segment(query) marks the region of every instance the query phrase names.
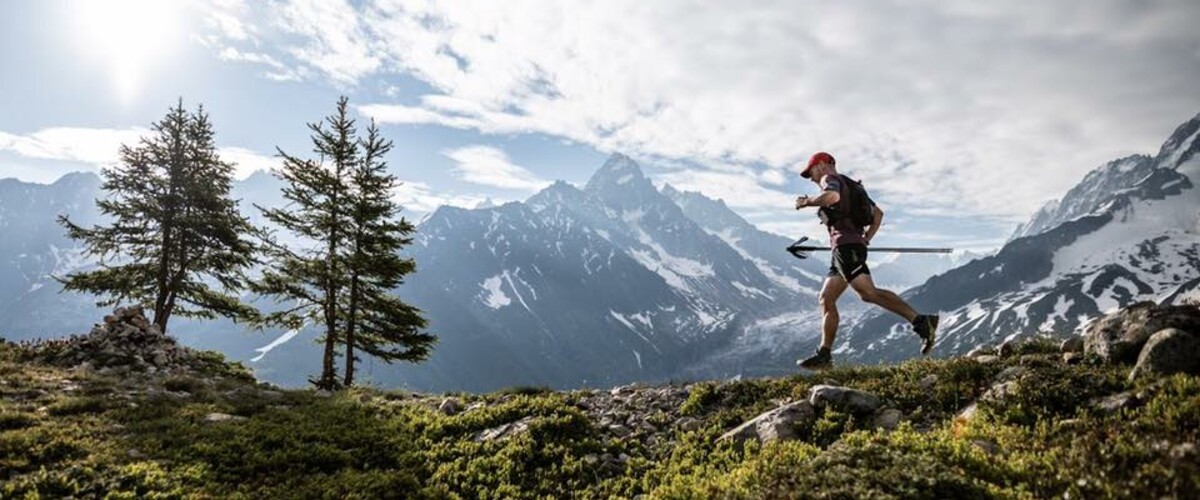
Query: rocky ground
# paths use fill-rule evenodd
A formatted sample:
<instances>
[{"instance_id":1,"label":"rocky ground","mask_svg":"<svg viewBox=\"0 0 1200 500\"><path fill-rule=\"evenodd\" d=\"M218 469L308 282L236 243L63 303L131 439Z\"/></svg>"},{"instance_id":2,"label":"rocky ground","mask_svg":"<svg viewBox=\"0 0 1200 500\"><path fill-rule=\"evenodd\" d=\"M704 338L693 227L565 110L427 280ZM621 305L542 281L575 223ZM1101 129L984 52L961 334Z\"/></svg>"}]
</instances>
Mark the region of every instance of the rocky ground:
<instances>
[{"instance_id":1,"label":"rocky ground","mask_svg":"<svg viewBox=\"0 0 1200 500\"><path fill-rule=\"evenodd\" d=\"M619 387L610 390L557 392L521 386L490 394L425 394L360 388L337 392L283 390L256 382L243 367L225 362L219 355L180 347L147 322L139 309L119 309L89 334L57 342L0 345L0 497L113 497L612 498L1047 498L1200 498L1200 461L1195 444L1200 436L1200 308L1142 304L1097 321L1081 338L1030 340L981 349L964 358L875 367L849 367L788 378Z\"/></svg>"}]
</instances>

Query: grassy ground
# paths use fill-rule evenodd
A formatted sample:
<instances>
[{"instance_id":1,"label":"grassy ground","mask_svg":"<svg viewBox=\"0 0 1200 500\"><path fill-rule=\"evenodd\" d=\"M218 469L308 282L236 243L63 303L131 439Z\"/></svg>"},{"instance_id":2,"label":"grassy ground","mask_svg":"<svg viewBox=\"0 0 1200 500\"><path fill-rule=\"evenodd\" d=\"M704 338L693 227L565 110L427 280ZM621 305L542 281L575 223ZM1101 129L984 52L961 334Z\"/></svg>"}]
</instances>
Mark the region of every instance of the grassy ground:
<instances>
[{"instance_id":1,"label":"grassy ground","mask_svg":"<svg viewBox=\"0 0 1200 500\"><path fill-rule=\"evenodd\" d=\"M520 390L464 398L463 403L483 402L487 405L449 417L434 409L440 398L367 389L346 391L325 397L310 391L283 391L257 384L233 366L188 376L113 378L31 364L10 344L0 352L0 497L231 498L599 498L648 496L657 498L1200 498L1200 377L1180 376L1132 385L1124 380L1128 367L1061 364L1048 345L1031 345L1019 355L989 365L970 360L914 361L894 366L835 369L813 378L796 377L694 385L681 411L703 422L698 429L685 432L667 425L659 440L615 438L602 432L575 403L585 393ZM871 431L869 422L829 410L802 432L803 440L738 448L715 440L721 433L785 400L804 398L810 385L829 382L875 392L905 412L905 422L896 432ZM999 403L982 403L974 419L955 419L955 415L983 393L1002 369L1023 364L1017 392ZM1091 407L1091 399L1127 390L1142 391L1141 404L1108 415ZM474 438L480 431L531 416L528 431L505 440L477 442ZM619 465L594 460L604 453L626 457ZM209 423L214 412L246 418Z\"/></svg>"}]
</instances>

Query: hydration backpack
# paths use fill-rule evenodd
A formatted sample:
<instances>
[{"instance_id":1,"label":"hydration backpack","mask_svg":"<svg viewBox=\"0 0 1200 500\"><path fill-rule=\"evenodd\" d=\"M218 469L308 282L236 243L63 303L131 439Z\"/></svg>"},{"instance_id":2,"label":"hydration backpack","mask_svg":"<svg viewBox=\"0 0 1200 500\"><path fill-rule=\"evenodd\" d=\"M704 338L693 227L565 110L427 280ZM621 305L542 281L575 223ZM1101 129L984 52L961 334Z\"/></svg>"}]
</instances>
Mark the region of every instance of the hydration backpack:
<instances>
[{"instance_id":1,"label":"hydration backpack","mask_svg":"<svg viewBox=\"0 0 1200 500\"><path fill-rule=\"evenodd\" d=\"M868 227L873 221L873 203L862 183L841 174L836 174L841 178L843 189L838 193L842 196L836 206L822 208L826 212L824 218L830 226L846 217L858 227Z\"/></svg>"}]
</instances>

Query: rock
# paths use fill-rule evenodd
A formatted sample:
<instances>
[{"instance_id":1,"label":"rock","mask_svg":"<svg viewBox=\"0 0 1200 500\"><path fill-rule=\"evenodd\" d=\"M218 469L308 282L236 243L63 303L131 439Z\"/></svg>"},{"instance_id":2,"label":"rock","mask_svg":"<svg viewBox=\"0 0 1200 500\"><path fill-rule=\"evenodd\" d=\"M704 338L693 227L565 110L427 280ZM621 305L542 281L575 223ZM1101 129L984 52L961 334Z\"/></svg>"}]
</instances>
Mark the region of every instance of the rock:
<instances>
[{"instance_id":1,"label":"rock","mask_svg":"<svg viewBox=\"0 0 1200 500\"><path fill-rule=\"evenodd\" d=\"M259 395L262 399L273 400L278 400L283 399L285 395L281 392L273 390L260 390Z\"/></svg>"},{"instance_id":2,"label":"rock","mask_svg":"<svg viewBox=\"0 0 1200 500\"><path fill-rule=\"evenodd\" d=\"M992 348L981 345L977 346L967 353L966 357L972 358L977 357L983 355L987 355L992 354Z\"/></svg>"},{"instance_id":3,"label":"rock","mask_svg":"<svg viewBox=\"0 0 1200 500\"><path fill-rule=\"evenodd\" d=\"M644 384L638 383L634 383L626 385L615 387L610 390L610 394L613 396L624 395L630 394L644 387Z\"/></svg>"},{"instance_id":4,"label":"rock","mask_svg":"<svg viewBox=\"0 0 1200 500\"><path fill-rule=\"evenodd\" d=\"M698 430L703 427L703 423L701 420L691 417L683 417L675 422L674 426L682 431L686 432Z\"/></svg>"},{"instance_id":5,"label":"rock","mask_svg":"<svg viewBox=\"0 0 1200 500\"><path fill-rule=\"evenodd\" d=\"M977 403L972 403L958 413L955 418L959 420L970 420L974 417L978 410L978 406Z\"/></svg>"},{"instance_id":6,"label":"rock","mask_svg":"<svg viewBox=\"0 0 1200 500\"><path fill-rule=\"evenodd\" d=\"M997 350L997 355L1002 358L1008 357L1015 354L1017 343L1014 339L1009 339L1001 343Z\"/></svg>"},{"instance_id":7,"label":"rock","mask_svg":"<svg viewBox=\"0 0 1200 500\"><path fill-rule=\"evenodd\" d=\"M1000 357L995 355L982 355L971 358L982 364L992 364L1000 361Z\"/></svg>"},{"instance_id":8,"label":"rock","mask_svg":"<svg viewBox=\"0 0 1200 500\"><path fill-rule=\"evenodd\" d=\"M214 412L215 413L210 413L205 416L205 423L236 422L247 420L247 417L246 417Z\"/></svg>"},{"instance_id":9,"label":"rock","mask_svg":"<svg viewBox=\"0 0 1200 500\"><path fill-rule=\"evenodd\" d=\"M477 442L499 440L503 440L527 431L529 426L533 419L531 415L518 420L482 431L473 438Z\"/></svg>"},{"instance_id":10,"label":"rock","mask_svg":"<svg viewBox=\"0 0 1200 500\"><path fill-rule=\"evenodd\" d=\"M972 440L972 445L990 455L996 455L1000 454L1002 450L998 444L989 440L979 439Z\"/></svg>"},{"instance_id":11,"label":"rock","mask_svg":"<svg viewBox=\"0 0 1200 500\"><path fill-rule=\"evenodd\" d=\"M1185 305L1173 306L1160 306L1152 302L1141 302L1112 313L1090 324L1084 334L1084 353L1098 355L1108 363L1130 363L1136 361L1143 346L1153 334L1165 329L1174 328L1195 334L1200 334L1200 308Z\"/></svg>"},{"instance_id":12,"label":"rock","mask_svg":"<svg viewBox=\"0 0 1200 500\"><path fill-rule=\"evenodd\" d=\"M460 402L455 398L450 398L448 397L443 400L438 407L438 410L444 414L450 416L457 414L460 409Z\"/></svg>"},{"instance_id":13,"label":"rock","mask_svg":"<svg viewBox=\"0 0 1200 500\"><path fill-rule=\"evenodd\" d=\"M938 380L938 376L934 373L922 378L918 383L919 387L924 390L928 391L934 387Z\"/></svg>"},{"instance_id":14,"label":"rock","mask_svg":"<svg viewBox=\"0 0 1200 500\"><path fill-rule=\"evenodd\" d=\"M980 396L980 401L985 401L995 403L1001 402L1016 392L1019 386L1016 381L1006 381L994 385L987 390L984 394Z\"/></svg>"},{"instance_id":15,"label":"rock","mask_svg":"<svg viewBox=\"0 0 1200 500\"><path fill-rule=\"evenodd\" d=\"M875 428L879 428L887 430L894 430L898 427L903 415L903 414L900 410L892 408L886 408L879 411L876 415L873 421L873 425Z\"/></svg>"},{"instance_id":16,"label":"rock","mask_svg":"<svg viewBox=\"0 0 1200 500\"><path fill-rule=\"evenodd\" d=\"M742 424L721 436L717 441L725 441L730 440L736 443L741 443L749 439L753 439L764 442L775 440L790 440L799 438L798 427L810 425L816 418L812 404L808 401L798 401L781 406L760 415Z\"/></svg>"},{"instance_id":17,"label":"rock","mask_svg":"<svg viewBox=\"0 0 1200 500\"><path fill-rule=\"evenodd\" d=\"M322 389L314 391L313 396L320 398L329 398L333 395L331 391L325 389Z\"/></svg>"},{"instance_id":18,"label":"rock","mask_svg":"<svg viewBox=\"0 0 1200 500\"><path fill-rule=\"evenodd\" d=\"M1000 382L1014 380L1020 377L1024 373L1026 372L1026 368L1022 366L1011 366L1003 370L996 376L995 380Z\"/></svg>"},{"instance_id":19,"label":"rock","mask_svg":"<svg viewBox=\"0 0 1200 500\"><path fill-rule=\"evenodd\" d=\"M140 459L145 457L144 453L137 449L127 449L127 454L130 458L135 459Z\"/></svg>"},{"instance_id":20,"label":"rock","mask_svg":"<svg viewBox=\"0 0 1200 500\"><path fill-rule=\"evenodd\" d=\"M1120 393L1093 399L1090 403L1090 406L1104 414L1112 414L1126 408L1131 408L1137 406L1140 402L1138 397L1132 390Z\"/></svg>"},{"instance_id":21,"label":"rock","mask_svg":"<svg viewBox=\"0 0 1200 500\"><path fill-rule=\"evenodd\" d=\"M584 463L590 465L594 465L600 461L599 456L595 454L588 454L584 456L583 455L582 459Z\"/></svg>"},{"instance_id":22,"label":"rock","mask_svg":"<svg viewBox=\"0 0 1200 500\"><path fill-rule=\"evenodd\" d=\"M623 437L627 436L632 432L629 428L624 425L620 424L613 424L608 427L609 432L613 434L618 437Z\"/></svg>"},{"instance_id":23,"label":"rock","mask_svg":"<svg viewBox=\"0 0 1200 500\"><path fill-rule=\"evenodd\" d=\"M818 385L811 388L809 392L809 401L815 409L829 406L839 411L861 414L873 413L882 406L882 400L877 396L867 392L849 388L829 385Z\"/></svg>"},{"instance_id":24,"label":"rock","mask_svg":"<svg viewBox=\"0 0 1200 500\"><path fill-rule=\"evenodd\" d=\"M1079 352L1066 352L1062 354L1062 362L1069 365L1073 365L1081 363L1083 359L1083 354Z\"/></svg>"},{"instance_id":25,"label":"rock","mask_svg":"<svg viewBox=\"0 0 1200 500\"><path fill-rule=\"evenodd\" d=\"M1184 373L1192 375L1200 375L1200 330L1188 332L1175 328L1168 328L1153 334L1142 349L1136 363L1129 376L1130 381L1140 378Z\"/></svg>"},{"instance_id":26,"label":"rock","mask_svg":"<svg viewBox=\"0 0 1200 500\"><path fill-rule=\"evenodd\" d=\"M1082 337L1076 336L1071 336L1063 341L1060 345L1060 352L1065 353L1082 353L1084 350L1084 341Z\"/></svg>"},{"instance_id":27,"label":"rock","mask_svg":"<svg viewBox=\"0 0 1200 500\"><path fill-rule=\"evenodd\" d=\"M478 401L470 404L462 411L467 412L475 410L486 407L486 403L482 401Z\"/></svg>"}]
</instances>

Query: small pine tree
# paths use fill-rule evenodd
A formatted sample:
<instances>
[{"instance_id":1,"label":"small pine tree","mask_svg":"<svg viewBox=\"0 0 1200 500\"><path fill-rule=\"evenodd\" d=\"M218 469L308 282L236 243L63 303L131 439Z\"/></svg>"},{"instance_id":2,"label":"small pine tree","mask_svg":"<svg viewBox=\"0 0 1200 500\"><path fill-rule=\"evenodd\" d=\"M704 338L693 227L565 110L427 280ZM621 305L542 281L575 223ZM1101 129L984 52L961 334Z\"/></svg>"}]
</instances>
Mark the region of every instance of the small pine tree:
<instances>
[{"instance_id":1,"label":"small pine tree","mask_svg":"<svg viewBox=\"0 0 1200 500\"><path fill-rule=\"evenodd\" d=\"M403 282L403 277L415 270L415 261L400 256L399 251L412 242L411 235L416 229L407 219L396 217L402 208L391 199L391 193L399 185L396 177L388 173L384 156L393 148L393 143L381 137L373 120L367 130L367 137L360 142L362 156L353 173L354 192L350 206L352 220L349 250L346 261L350 282L346 308L344 385L353 386L357 348L382 361L419 361L426 358L436 338L420 331L427 323L418 309L396 297L392 291Z\"/></svg>"},{"instance_id":2,"label":"small pine tree","mask_svg":"<svg viewBox=\"0 0 1200 500\"><path fill-rule=\"evenodd\" d=\"M76 225L65 215L58 218L71 238L82 241L85 256L99 258L99 268L57 278L67 290L92 293L101 296L98 305L107 306L122 302L150 305L154 312L153 323L166 333L169 319L175 315L211 319L221 315L239 321L254 320L257 311L237 298L245 283L245 272L255 261L258 251L251 238L258 231L240 213L230 194L234 164L221 160L216 150L213 127L201 105L191 114L184 109L181 99L137 146L121 145L119 165L101 170L107 197L96 201L100 213L113 223L86 228Z\"/></svg>"}]
</instances>

